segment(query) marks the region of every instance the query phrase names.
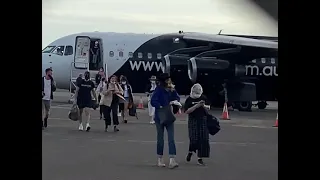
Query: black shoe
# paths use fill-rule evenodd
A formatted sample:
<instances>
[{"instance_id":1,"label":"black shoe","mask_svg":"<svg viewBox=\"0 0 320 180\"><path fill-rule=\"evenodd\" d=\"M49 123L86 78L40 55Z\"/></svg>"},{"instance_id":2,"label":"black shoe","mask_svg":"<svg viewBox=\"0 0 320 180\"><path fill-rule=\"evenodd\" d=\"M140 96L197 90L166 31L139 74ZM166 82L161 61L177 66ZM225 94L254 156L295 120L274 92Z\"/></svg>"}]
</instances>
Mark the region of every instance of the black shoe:
<instances>
[{"instance_id":1,"label":"black shoe","mask_svg":"<svg viewBox=\"0 0 320 180\"><path fill-rule=\"evenodd\" d=\"M191 158L193 154L192 152L189 152L186 158L186 161L189 162L191 161Z\"/></svg>"},{"instance_id":2,"label":"black shoe","mask_svg":"<svg viewBox=\"0 0 320 180\"><path fill-rule=\"evenodd\" d=\"M100 115L100 120L102 120L102 115Z\"/></svg>"},{"instance_id":3,"label":"black shoe","mask_svg":"<svg viewBox=\"0 0 320 180\"><path fill-rule=\"evenodd\" d=\"M205 164L202 159L198 159L198 165L200 165L204 166Z\"/></svg>"},{"instance_id":4,"label":"black shoe","mask_svg":"<svg viewBox=\"0 0 320 180\"><path fill-rule=\"evenodd\" d=\"M115 125L114 128L114 132L118 132L119 130Z\"/></svg>"},{"instance_id":5,"label":"black shoe","mask_svg":"<svg viewBox=\"0 0 320 180\"><path fill-rule=\"evenodd\" d=\"M44 127L47 128L47 122L48 118L44 118Z\"/></svg>"},{"instance_id":6,"label":"black shoe","mask_svg":"<svg viewBox=\"0 0 320 180\"><path fill-rule=\"evenodd\" d=\"M126 120L124 120L125 125L128 121Z\"/></svg>"}]
</instances>

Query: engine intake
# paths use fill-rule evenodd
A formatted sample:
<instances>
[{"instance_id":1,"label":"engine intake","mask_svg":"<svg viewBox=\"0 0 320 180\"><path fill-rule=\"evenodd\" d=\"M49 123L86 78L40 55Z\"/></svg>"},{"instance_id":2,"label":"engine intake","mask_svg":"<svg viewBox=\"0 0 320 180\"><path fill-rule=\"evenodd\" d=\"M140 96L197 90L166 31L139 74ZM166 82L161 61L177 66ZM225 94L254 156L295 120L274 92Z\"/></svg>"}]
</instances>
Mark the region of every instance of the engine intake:
<instances>
[{"instance_id":1,"label":"engine intake","mask_svg":"<svg viewBox=\"0 0 320 180\"><path fill-rule=\"evenodd\" d=\"M198 76L202 74L209 75L218 71L224 70L228 69L230 64L229 61L225 60L222 60L214 58L198 58L192 57L188 62L188 75L190 80L194 83L197 81Z\"/></svg>"},{"instance_id":2,"label":"engine intake","mask_svg":"<svg viewBox=\"0 0 320 180\"><path fill-rule=\"evenodd\" d=\"M163 66L164 64L165 69L165 73L166 73L170 74L175 68L180 69L186 68L188 63L188 61L190 57L181 55L165 55L163 60L162 61Z\"/></svg>"}]
</instances>

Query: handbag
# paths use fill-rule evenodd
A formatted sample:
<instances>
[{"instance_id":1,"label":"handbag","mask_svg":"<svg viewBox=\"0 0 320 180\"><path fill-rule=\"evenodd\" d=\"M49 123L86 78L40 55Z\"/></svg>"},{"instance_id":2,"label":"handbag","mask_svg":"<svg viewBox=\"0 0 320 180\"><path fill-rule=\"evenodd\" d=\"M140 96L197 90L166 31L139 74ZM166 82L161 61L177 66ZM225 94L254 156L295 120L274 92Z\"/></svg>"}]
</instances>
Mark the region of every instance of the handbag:
<instances>
[{"instance_id":1,"label":"handbag","mask_svg":"<svg viewBox=\"0 0 320 180\"><path fill-rule=\"evenodd\" d=\"M75 121L77 121L79 118L80 115L79 112L80 114L78 106L75 104L74 104L68 114L69 119Z\"/></svg>"},{"instance_id":2,"label":"handbag","mask_svg":"<svg viewBox=\"0 0 320 180\"><path fill-rule=\"evenodd\" d=\"M136 108L136 105L132 103L130 103L130 105L128 109L129 111L129 116L134 116L138 119Z\"/></svg>"},{"instance_id":3,"label":"handbag","mask_svg":"<svg viewBox=\"0 0 320 180\"><path fill-rule=\"evenodd\" d=\"M176 118L173 113L172 110L172 109L171 105L168 105L156 110L157 112L158 110L158 115L160 122L161 125L169 125L173 123L176 119Z\"/></svg>"},{"instance_id":4,"label":"handbag","mask_svg":"<svg viewBox=\"0 0 320 180\"><path fill-rule=\"evenodd\" d=\"M214 116L210 114L206 111L207 113L206 112L207 123L207 127L210 135L214 136L216 134L221 130L219 120Z\"/></svg>"}]
</instances>

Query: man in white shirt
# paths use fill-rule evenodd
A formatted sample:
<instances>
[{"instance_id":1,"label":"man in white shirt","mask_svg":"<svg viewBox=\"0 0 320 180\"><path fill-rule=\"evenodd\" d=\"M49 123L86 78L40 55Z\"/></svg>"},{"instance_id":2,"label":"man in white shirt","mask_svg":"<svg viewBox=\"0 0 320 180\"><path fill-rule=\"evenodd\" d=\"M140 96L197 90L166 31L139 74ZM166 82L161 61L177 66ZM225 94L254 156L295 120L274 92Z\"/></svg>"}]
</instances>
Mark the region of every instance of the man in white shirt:
<instances>
[{"instance_id":1,"label":"man in white shirt","mask_svg":"<svg viewBox=\"0 0 320 180\"><path fill-rule=\"evenodd\" d=\"M52 74L52 70L51 68L47 68L45 71L46 75L42 78L42 113L43 117L42 124L42 129L47 128L47 122L49 114L50 109L51 101L53 98L53 93L56 89L56 85L54 80L53 79Z\"/></svg>"}]
</instances>

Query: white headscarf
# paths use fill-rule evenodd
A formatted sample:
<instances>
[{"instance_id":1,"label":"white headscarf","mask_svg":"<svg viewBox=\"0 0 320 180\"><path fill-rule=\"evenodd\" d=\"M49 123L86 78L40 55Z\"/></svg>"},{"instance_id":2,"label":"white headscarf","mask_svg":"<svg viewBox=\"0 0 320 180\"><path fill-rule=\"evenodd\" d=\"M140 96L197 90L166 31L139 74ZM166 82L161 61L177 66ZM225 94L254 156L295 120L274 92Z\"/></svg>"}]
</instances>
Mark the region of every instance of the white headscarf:
<instances>
[{"instance_id":1,"label":"white headscarf","mask_svg":"<svg viewBox=\"0 0 320 180\"><path fill-rule=\"evenodd\" d=\"M202 86L198 83L197 83L193 85L191 89L190 96L191 98L196 99L200 97L202 95L203 91L203 90Z\"/></svg>"}]
</instances>

